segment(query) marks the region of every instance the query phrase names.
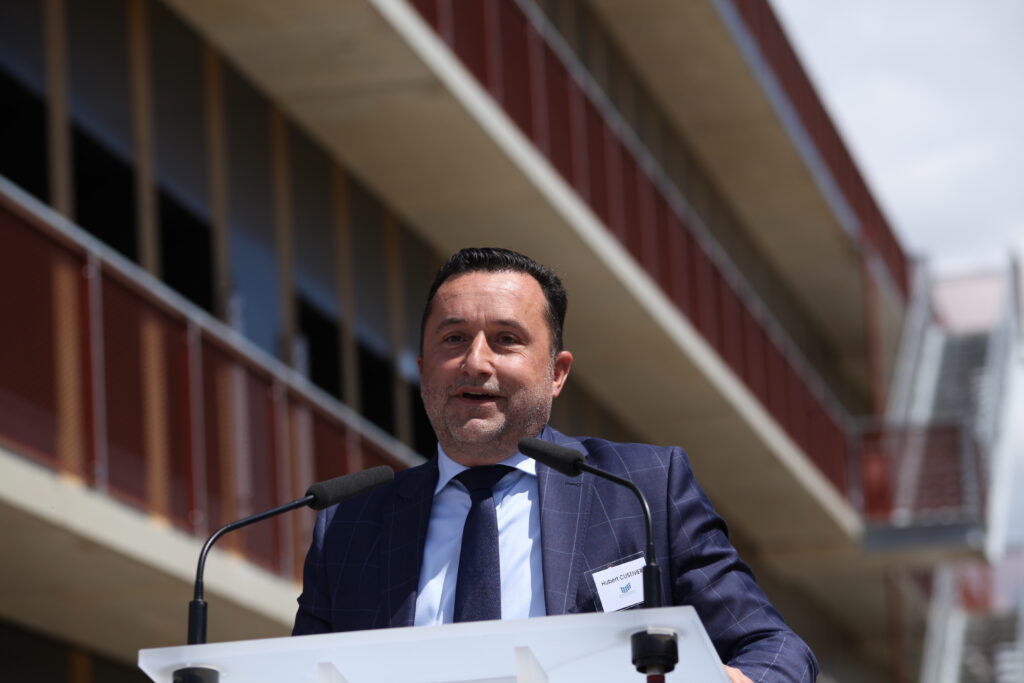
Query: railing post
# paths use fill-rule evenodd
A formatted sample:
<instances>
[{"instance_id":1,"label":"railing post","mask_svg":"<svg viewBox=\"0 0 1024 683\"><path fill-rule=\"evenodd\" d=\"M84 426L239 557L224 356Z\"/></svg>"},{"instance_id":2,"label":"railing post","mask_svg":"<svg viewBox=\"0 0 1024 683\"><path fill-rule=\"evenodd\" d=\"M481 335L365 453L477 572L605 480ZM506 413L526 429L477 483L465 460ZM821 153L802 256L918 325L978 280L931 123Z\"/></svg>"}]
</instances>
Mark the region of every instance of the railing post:
<instances>
[{"instance_id":1,"label":"railing post","mask_svg":"<svg viewBox=\"0 0 1024 683\"><path fill-rule=\"evenodd\" d=\"M187 319L186 338L187 369L186 392L188 403L188 431L191 465L192 509L188 515L195 534L207 537L211 532L208 508L207 491L207 475L204 388L201 329L194 319L190 317Z\"/></svg>"},{"instance_id":2,"label":"railing post","mask_svg":"<svg viewBox=\"0 0 1024 683\"><path fill-rule=\"evenodd\" d=\"M99 257L91 249L87 254L85 273L87 290L86 303L86 322L88 329L89 355L88 359L89 371L91 409L89 413L92 441L94 486L100 493L107 493L109 476L106 395L102 287L102 270Z\"/></svg>"}]
</instances>

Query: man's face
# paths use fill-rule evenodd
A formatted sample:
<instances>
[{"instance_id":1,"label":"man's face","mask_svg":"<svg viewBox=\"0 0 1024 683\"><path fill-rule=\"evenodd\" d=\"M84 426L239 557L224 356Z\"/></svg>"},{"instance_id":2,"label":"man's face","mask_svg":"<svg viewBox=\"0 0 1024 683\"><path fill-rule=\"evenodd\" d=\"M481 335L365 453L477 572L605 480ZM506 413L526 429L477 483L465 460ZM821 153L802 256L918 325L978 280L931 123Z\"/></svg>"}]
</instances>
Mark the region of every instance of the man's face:
<instances>
[{"instance_id":1,"label":"man's face","mask_svg":"<svg viewBox=\"0 0 1024 683\"><path fill-rule=\"evenodd\" d=\"M418 359L421 379L421 394L428 417L445 452L456 461L468 466L495 463L515 453L519 438L536 435L549 418L552 400L560 393L572 363L572 355L564 350L553 356L546 301L538 282L529 275L516 272L471 272L448 279L437 291L424 328L422 356Z\"/></svg>"}]
</instances>

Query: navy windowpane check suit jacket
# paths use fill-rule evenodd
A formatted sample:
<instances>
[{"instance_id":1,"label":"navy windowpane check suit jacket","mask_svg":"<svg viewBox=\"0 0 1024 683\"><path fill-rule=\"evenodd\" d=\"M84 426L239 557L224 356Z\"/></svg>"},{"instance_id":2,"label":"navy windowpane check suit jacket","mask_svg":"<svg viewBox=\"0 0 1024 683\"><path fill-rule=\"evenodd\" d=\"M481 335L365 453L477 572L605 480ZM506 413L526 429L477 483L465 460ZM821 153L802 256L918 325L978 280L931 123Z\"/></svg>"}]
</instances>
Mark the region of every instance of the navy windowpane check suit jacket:
<instances>
[{"instance_id":1,"label":"navy windowpane check suit jacket","mask_svg":"<svg viewBox=\"0 0 1024 683\"><path fill-rule=\"evenodd\" d=\"M695 606L722 660L742 670L752 681L810 683L817 677L817 662L806 644L790 630L766 598L728 540L725 525L697 483L685 454L679 449L569 437L547 426L539 438L584 452L589 463L635 482L648 498L654 520L657 561L662 568L663 593L672 604ZM419 577L438 469L436 459L397 474L394 483L320 512L305 565L304 582L294 629L295 635L413 625ZM632 492L588 474L571 479L537 463L545 602L548 615L599 611L600 605L586 573L643 552L647 545L642 512Z\"/></svg>"}]
</instances>

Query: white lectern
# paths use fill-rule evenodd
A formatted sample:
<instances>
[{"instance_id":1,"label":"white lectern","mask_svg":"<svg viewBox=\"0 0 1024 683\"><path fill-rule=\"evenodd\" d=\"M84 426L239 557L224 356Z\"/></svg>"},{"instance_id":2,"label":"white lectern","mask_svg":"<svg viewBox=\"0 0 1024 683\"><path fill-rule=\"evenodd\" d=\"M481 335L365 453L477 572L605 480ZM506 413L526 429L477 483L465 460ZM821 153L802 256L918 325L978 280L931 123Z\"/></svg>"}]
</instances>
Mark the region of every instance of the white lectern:
<instances>
[{"instance_id":1,"label":"white lectern","mask_svg":"<svg viewBox=\"0 0 1024 683\"><path fill-rule=\"evenodd\" d=\"M665 681L679 683L728 683L721 663L693 607L685 606L590 614L555 616L523 620L464 623L427 627L400 628L140 650L139 667L156 683L171 683L173 671L188 666L202 666L219 670L221 683L293 682L298 683L541 683L619 683L644 680L631 663L630 635L647 627L669 628L678 635L679 663Z\"/></svg>"}]
</instances>

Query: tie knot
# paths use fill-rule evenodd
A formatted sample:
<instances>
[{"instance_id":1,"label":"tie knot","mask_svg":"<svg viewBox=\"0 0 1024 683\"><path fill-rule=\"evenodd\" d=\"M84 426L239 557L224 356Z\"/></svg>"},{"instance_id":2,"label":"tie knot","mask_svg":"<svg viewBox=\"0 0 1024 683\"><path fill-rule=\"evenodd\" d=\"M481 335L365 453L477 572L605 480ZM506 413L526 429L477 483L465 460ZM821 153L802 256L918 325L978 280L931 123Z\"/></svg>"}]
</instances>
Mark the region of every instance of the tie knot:
<instances>
[{"instance_id":1,"label":"tie knot","mask_svg":"<svg viewBox=\"0 0 1024 683\"><path fill-rule=\"evenodd\" d=\"M471 497L475 499L480 495L486 496L491 494L493 487L497 482L514 468L504 465L493 465L487 466L473 467L463 471L455 477L470 491Z\"/></svg>"}]
</instances>

